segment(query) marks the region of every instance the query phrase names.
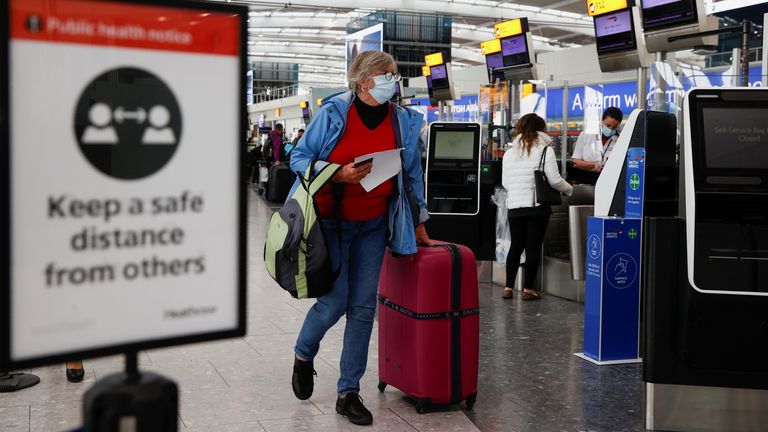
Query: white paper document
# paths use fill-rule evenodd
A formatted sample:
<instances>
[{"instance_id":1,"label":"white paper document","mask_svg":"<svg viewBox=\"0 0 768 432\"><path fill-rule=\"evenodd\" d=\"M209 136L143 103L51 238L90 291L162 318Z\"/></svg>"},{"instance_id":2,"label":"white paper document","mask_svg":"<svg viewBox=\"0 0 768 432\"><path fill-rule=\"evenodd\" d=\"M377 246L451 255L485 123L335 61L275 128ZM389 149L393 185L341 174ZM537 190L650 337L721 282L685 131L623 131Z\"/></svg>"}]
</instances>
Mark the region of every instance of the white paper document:
<instances>
[{"instance_id":1,"label":"white paper document","mask_svg":"<svg viewBox=\"0 0 768 432\"><path fill-rule=\"evenodd\" d=\"M356 163L372 159L373 163L372 170L367 176L362 179L360 183L366 192L369 192L387 180L398 174L401 170L402 164L400 155L401 149L396 149L380 152L372 153L357 157L354 161Z\"/></svg>"}]
</instances>

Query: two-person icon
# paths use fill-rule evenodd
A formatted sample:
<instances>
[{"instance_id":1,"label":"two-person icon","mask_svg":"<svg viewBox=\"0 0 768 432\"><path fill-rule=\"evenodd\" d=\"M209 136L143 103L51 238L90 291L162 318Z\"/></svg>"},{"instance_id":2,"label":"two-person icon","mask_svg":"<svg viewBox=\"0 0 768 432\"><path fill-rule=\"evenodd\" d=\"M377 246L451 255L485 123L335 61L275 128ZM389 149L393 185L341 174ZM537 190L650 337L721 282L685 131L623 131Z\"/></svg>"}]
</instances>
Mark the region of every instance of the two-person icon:
<instances>
[{"instance_id":1,"label":"two-person icon","mask_svg":"<svg viewBox=\"0 0 768 432\"><path fill-rule=\"evenodd\" d=\"M123 107L119 107L113 111L106 103L99 102L91 106L88 115L90 125L85 128L81 140L83 144L119 144L119 138L113 123L123 123L130 120L141 126L147 119L149 124L142 135L141 143L149 145L176 145L176 138L174 132L169 125L171 118L168 108L162 105L154 105L149 111L148 116L141 106L134 111L126 111Z\"/></svg>"}]
</instances>

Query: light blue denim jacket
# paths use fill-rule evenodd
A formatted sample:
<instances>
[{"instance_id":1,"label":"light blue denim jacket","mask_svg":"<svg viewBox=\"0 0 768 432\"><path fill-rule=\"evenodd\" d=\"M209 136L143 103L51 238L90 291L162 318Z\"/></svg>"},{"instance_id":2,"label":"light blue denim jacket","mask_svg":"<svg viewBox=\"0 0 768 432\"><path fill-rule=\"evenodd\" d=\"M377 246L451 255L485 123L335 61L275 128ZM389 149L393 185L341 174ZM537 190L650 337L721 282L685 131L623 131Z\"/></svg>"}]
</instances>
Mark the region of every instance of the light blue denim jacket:
<instances>
[{"instance_id":1,"label":"light blue denim jacket","mask_svg":"<svg viewBox=\"0 0 768 432\"><path fill-rule=\"evenodd\" d=\"M399 127L399 133L396 137L397 146L403 149L402 154L403 169L397 176L395 190L389 204L388 220L389 236L388 246L395 254L408 255L417 253L417 246L414 229L414 219L408 197L418 203L419 211L418 220L421 224L429 218L424 197L423 169L421 163L420 132L424 120L422 115L416 111L401 107L396 107L396 117L392 122ZM347 114L355 97L354 93L350 91L326 99L291 153L290 167L294 172L305 173L311 162L316 161L316 170L323 167L345 130ZM289 197L299 185L298 179L293 186ZM404 174L408 179L403 179Z\"/></svg>"}]
</instances>

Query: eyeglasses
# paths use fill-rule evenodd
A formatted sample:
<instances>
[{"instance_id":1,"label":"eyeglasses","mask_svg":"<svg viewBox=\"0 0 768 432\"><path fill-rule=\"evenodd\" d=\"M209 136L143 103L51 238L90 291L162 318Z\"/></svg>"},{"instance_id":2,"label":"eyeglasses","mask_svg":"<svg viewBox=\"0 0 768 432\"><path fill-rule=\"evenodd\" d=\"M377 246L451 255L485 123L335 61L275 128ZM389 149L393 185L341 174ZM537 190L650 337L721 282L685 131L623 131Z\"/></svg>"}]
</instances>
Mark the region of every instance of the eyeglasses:
<instances>
[{"instance_id":1,"label":"eyeglasses","mask_svg":"<svg viewBox=\"0 0 768 432\"><path fill-rule=\"evenodd\" d=\"M399 73L385 72L386 73L381 73L372 75L372 77L379 76L384 76L386 81L390 81L394 80L396 81L400 81L402 77Z\"/></svg>"}]
</instances>

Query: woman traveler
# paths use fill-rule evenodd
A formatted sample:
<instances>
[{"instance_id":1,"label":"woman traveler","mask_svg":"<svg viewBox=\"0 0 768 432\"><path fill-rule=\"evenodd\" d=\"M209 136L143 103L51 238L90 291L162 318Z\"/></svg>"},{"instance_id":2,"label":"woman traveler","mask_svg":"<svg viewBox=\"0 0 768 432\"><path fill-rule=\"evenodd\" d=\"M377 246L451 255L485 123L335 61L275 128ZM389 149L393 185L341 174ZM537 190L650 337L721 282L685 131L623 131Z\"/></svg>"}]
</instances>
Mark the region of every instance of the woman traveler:
<instances>
[{"instance_id":1,"label":"woman traveler","mask_svg":"<svg viewBox=\"0 0 768 432\"><path fill-rule=\"evenodd\" d=\"M394 253L405 255L417 253L417 242L431 244L424 227L427 216L418 139L423 120L422 114L389 103L399 79L394 59L388 54L378 51L367 51L357 56L348 72L350 91L326 100L293 151L290 162L292 170L303 174L314 160L316 170L331 162L342 166L328 186L315 197L333 267L340 267L340 273L330 293L320 298L308 312L295 346L295 358L292 382L294 393L300 400L307 400L313 394L313 360L327 331L346 313L346 322L338 385L336 411L358 425L370 425L374 419L359 395L361 378L366 369L368 351L377 300L378 279L386 246ZM371 170L371 164L355 167L354 158L363 155L402 147L402 172L367 193L359 183ZM335 217L338 208L341 221Z\"/></svg>"},{"instance_id":2,"label":"woman traveler","mask_svg":"<svg viewBox=\"0 0 768 432\"><path fill-rule=\"evenodd\" d=\"M550 148L551 139L545 134L546 122L535 114L527 114L520 118L516 124L513 141L503 156L502 175L502 183L507 192L507 203L511 245L507 256L506 271L506 284L502 298L509 299L513 297L513 291L522 252L526 251L526 258L522 299L527 300L541 299L540 293L533 289L538 269L541 249L551 210L549 205L539 205L535 198L534 170L537 170L545 151L544 171L550 185L562 193L570 195L573 189L559 174L554 151Z\"/></svg>"}]
</instances>

